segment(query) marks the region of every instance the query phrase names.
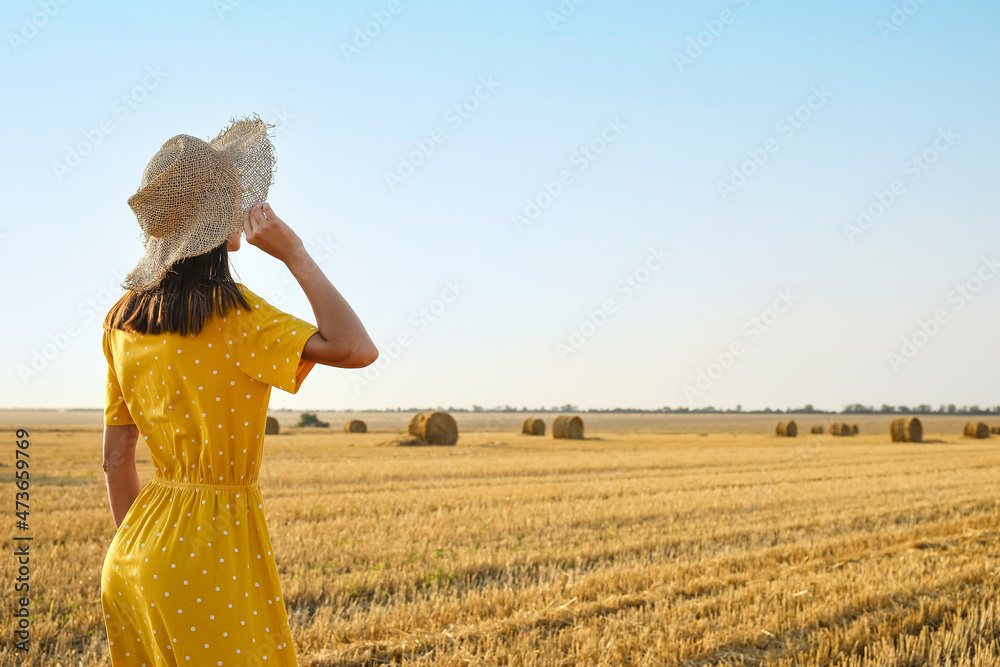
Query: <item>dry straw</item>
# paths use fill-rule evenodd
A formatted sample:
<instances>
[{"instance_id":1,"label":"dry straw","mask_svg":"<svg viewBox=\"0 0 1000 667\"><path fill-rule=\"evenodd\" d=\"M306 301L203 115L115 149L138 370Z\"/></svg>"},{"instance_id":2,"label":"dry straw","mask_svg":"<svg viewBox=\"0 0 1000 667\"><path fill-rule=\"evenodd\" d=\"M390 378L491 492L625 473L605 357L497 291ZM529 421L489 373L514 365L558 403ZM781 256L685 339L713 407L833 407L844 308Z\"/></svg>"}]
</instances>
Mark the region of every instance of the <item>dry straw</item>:
<instances>
[{"instance_id":1,"label":"dry straw","mask_svg":"<svg viewBox=\"0 0 1000 667\"><path fill-rule=\"evenodd\" d=\"M853 424L850 428L851 428L851 435L855 435L859 434L860 430L858 425L857 424Z\"/></svg>"},{"instance_id":2,"label":"dry straw","mask_svg":"<svg viewBox=\"0 0 1000 667\"><path fill-rule=\"evenodd\" d=\"M813 434L824 434L825 431L823 426L819 425L817 425L812 427L810 432Z\"/></svg>"},{"instance_id":3,"label":"dry straw","mask_svg":"<svg viewBox=\"0 0 1000 667\"><path fill-rule=\"evenodd\" d=\"M560 439L583 439L584 435L584 427L582 419L578 416L559 415L553 420L552 429L553 438Z\"/></svg>"},{"instance_id":4,"label":"dry straw","mask_svg":"<svg viewBox=\"0 0 1000 667\"><path fill-rule=\"evenodd\" d=\"M1000 426L994 426L990 428L990 433L994 435L1000 435Z\"/></svg>"},{"instance_id":5,"label":"dry straw","mask_svg":"<svg viewBox=\"0 0 1000 667\"><path fill-rule=\"evenodd\" d=\"M893 442L913 442L917 443L922 442L923 432L922 425L919 419L914 417L902 417L891 420L890 429L890 434Z\"/></svg>"},{"instance_id":6,"label":"dry straw","mask_svg":"<svg viewBox=\"0 0 1000 667\"><path fill-rule=\"evenodd\" d=\"M457 424L450 414L441 411L419 412L411 418L408 427L408 433L422 443L430 445L456 445L458 437L458 431Z\"/></svg>"},{"instance_id":7,"label":"dry straw","mask_svg":"<svg viewBox=\"0 0 1000 667\"><path fill-rule=\"evenodd\" d=\"M537 436L543 436L545 433L545 422L541 418L529 417L523 422L522 429L522 434Z\"/></svg>"},{"instance_id":8,"label":"dry straw","mask_svg":"<svg viewBox=\"0 0 1000 667\"><path fill-rule=\"evenodd\" d=\"M348 433L367 433L367 426L364 421L357 419L349 419L344 426L344 431Z\"/></svg>"},{"instance_id":9,"label":"dry straw","mask_svg":"<svg viewBox=\"0 0 1000 667\"><path fill-rule=\"evenodd\" d=\"M279 434L280 430L280 426L278 421L275 417L267 416L265 426L265 435Z\"/></svg>"},{"instance_id":10,"label":"dry straw","mask_svg":"<svg viewBox=\"0 0 1000 667\"><path fill-rule=\"evenodd\" d=\"M987 424L983 422L968 422L964 428L964 435L968 437L981 439L990 437L990 430Z\"/></svg>"},{"instance_id":11,"label":"dry straw","mask_svg":"<svg viewBox=\"0 0 1000 667\"><path fill-rule=\"evenodd\" d=\"M776 436L789 437L797 437L797 426L794 420L784 421L778 423L775 430Z\"/></svg>"}]
</instances>

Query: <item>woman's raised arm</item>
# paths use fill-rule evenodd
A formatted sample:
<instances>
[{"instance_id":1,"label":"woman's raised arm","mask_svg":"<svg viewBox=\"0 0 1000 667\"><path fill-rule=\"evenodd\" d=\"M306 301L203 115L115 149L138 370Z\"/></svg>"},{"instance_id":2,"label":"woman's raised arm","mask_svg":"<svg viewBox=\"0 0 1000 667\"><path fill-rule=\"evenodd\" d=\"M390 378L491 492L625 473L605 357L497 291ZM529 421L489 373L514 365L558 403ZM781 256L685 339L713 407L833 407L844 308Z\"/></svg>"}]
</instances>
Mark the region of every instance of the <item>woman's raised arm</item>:
<instances>
[{"instance_id":1,"label":"woman's raised arm","mask_svg":"<svg viewBox=\"0 0 1000 667\"><path fill-rule=\"evenodd\" d=\"M322 271L293 230L276 215L270 205L265 202L251 207L244 216L243 226L246 241L284 262L307 296L313 309L319 331L310 337L303 348L302 359L341 368L359 368L371 365L378 357L378 350L355 312Z\"/></svg>"}]
</instances>

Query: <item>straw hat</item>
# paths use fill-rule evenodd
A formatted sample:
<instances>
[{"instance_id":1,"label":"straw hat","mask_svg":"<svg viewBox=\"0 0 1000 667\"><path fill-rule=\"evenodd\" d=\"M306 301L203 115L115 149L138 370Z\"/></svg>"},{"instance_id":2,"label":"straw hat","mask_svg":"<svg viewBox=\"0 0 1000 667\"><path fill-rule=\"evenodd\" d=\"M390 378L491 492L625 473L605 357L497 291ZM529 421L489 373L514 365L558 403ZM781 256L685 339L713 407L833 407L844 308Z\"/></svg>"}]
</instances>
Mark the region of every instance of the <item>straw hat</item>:
<instances>
[{"instance_id":1,"label":"straw hat","mask_svg":"<svg viewBox=\"0 0 1000 667\"><path fill-rule=\"evenodd\" d=\"M255 116L234 120L209 142L184 134L179 134L166 141L144 169L139 190L127 200L138 220L145 252L137 265L126 277L121 286L138 292L149 291L158 285L172 264L181 259L202 254L215 248L241 228L244 211L258 200L264 201L273 178L274 157L268 129L273 127Z\"/></svg>"}]
</instances>

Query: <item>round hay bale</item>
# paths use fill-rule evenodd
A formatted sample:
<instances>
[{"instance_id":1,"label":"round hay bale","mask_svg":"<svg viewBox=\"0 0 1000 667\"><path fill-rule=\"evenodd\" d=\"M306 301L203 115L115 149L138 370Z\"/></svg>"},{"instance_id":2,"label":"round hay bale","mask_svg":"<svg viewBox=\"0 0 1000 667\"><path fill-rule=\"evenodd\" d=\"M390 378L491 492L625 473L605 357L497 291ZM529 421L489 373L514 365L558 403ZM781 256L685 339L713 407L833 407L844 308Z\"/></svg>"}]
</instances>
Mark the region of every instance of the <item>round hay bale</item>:
<instances>
[{"instance_id":1,"label":"round hay bale","mask_svg":"<svg viewBox=\"0 0 1000 667\"><path fill-rule=\"evenodd\" d=\"M457 424L450 414L440 411L419 412L411 418L408 427L408 433L423 443L431 445L456 445L458 437L458 431Z\"/></svg>"},{"instance_id":2,"label":"round hay bale","mask_svg":"<svg viewBox=\"0 0 1000 667\"><path fill-rule=\"evenodd\" d=\"M539 418L527 418L522 425L522 433L527 435L544 436L545 432L545 421Z\"/></svg>"},{"instance_id":3,"label":"round hay bale","mask_svg":"<svg viewBox=\"0 0 1000 667\"><path fill-rule=\"evenodd\" d=\"M991 427L990 432L991 434L996 435L1000 435L1000 426L993 426L995 427Z\"/></svg>"},{"instance_id":4,"label":"round hay bale","mask_svg":"<svg viewBox=\"0 0 1000 667\"><path fill-rule=\"evenodd\" d=\"M833 423L830 428L830 434L834 436L849 436L853 434L851 426L845 423Z\"/></svg>"},{"instance_id":5,"label":"round hay bale","mask_svg":"<svg viewBox=\"0 0 1000 667\"><path fill-rule=\"evenodd\" d=\"M851 435L855 435L859 434L859 427L857 424L853 424L850 428L851 428Z\"/></svg>"},{"instance_id":6,"label":"round hay bale","mask_svg":"<svg viewBox=\"0 0 1000 667\"><path fill-rule=\"evenodd\" d=\"M349 419L344 426L344 431L348 433L367 433L367 428L366 424L364 421L357 419Z\"/></svg>"},{"instance_id":7,"label":"round hay bale","mask_svg":"<svg viewBox=\"0 0 1000 667\"><path fill-rule=\"evenodd\" d=\"M552 429L553 438L560 439L583 439L584 427L582 419L578 416L559 415L553 420Z\"/></svg>"},{"instance_id":8,"label":"round hay bale","mask_svg":"<svg viewBox=\"0 0 1000 667\"><path fill-rule=\"evenodd\" d=\"M797 437L797 426L794 420L784 421L778 423L776 427L776 435L786 437Z\"/></svg>"},{"instance_id":9,"label":"round hay bale","mask_svg":"<svg viewBox=\"0 0 1000 667\"><path fill-rule=\"evenodd\" d=\"M813 434L824 434L825 430L823 426L819 425L812 427L810 432Z\"/></svg>"},{"instance_id":10,"label":"round hay bale","mask_svg":"<svg viewBox=\"0 0 1000 667\"><path fill-rule=\"evenodd\" d=\"M990 430L987 424L983 422L969 422L965 425L964 434L967 437L982 439L990 437Z\"/></svg>"},{"instance_id":11,"label":"round hay bale","mask_svg":"<svg viewBox=\"0 0 1000 667\"><path fill-rule=\"evenodd\" d=\"M890 429L890 434L893 442L922 442L922 425L919 419L914 417L907 418L902 417L891 420Z\"/></svg>"},{"instance_id":12,"label":"round hay bale","mask_svg":"<svg viewBox=\"0 0 1000 667\"><path fill-rule=\"evenodd\" d=\"M265 435L279 434L280 430L280 426L277 418L271 416L267 416L265 426Z\"/></svg>"}]
</instances>

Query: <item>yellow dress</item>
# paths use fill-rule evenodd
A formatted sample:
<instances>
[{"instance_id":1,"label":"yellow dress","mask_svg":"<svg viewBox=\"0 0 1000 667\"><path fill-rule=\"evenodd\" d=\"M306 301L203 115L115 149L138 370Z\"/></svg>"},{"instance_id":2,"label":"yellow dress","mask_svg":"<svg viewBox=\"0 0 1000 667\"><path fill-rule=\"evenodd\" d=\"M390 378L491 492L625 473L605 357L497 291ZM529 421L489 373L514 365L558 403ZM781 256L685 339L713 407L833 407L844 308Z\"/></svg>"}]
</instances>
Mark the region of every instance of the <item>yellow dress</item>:
<instances>
[{"instance_id":1,"label":"yellow dress","mask_svg":"<svg viewBox=\"0 0 1000 667\"><path fill-rule=\"evenodd\" d=\"M279 310L237 282L252 307L236 307L225 316L207 319L200 334L136 334L120 331L104 331L104 353L108 362L104 424L112 425L136 424L151 457L155 477L144 485L112 539L102 570L102 603L112 665L151 667L168 665L296 667L297 661L264 515L258 476L261 463L266 413L272 386L295 394L315 363L300 359L305 342L319 327Z\"/></svg>"}]
</instances>

